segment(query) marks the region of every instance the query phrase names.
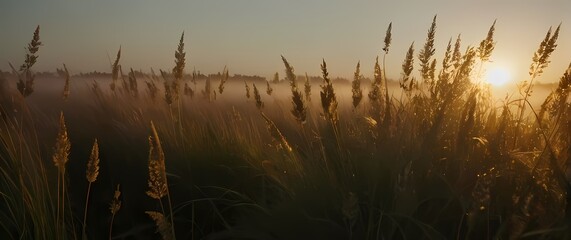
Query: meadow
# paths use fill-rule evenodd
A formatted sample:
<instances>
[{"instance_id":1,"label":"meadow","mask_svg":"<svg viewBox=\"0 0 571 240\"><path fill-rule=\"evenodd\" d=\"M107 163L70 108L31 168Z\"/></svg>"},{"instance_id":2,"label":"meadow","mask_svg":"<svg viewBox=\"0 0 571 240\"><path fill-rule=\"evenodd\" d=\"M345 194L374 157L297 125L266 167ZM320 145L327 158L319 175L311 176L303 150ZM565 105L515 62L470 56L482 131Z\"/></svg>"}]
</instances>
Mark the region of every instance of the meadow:
<instances>
[{"instance_id":1,"label":"meadow","mask_svg":"<svg viewBox=\"0 0 571 240\"><path fill-rule=\"evenodd\" d=\"M28 45L25 62L0 75L1 90L0 157L0 235L2 239L490 239L571 239L570 175L567 169L571 159L571 105L568 99L571 82L571 65L552 88L535 86L556 47L560 27L550 28L530 62L529 79L520 82L511 97L500 101L491 95L492 88L480 80L495 47L493 24L480 43L472 47L461 46L461 38L450 40L444 56L434 56L436 17L428 31L426 42L417 50L412 44L403 61L402 69L384 69L384 59L401 57L391 52L391 24L387 29L382 52L377 59L371 79L365 78L356 62L355 78L348 81L333 81L328 73L326 59L321 64L321 77L309 77L295 72L294 63L281 56L284 67L273 80L242 78L230 75L226 68L220 74L200 75L188 68L183 33L175 49L173 69L143 72L121 67L121 49L117 52L108 73L90 76L71 75L65 65L52 76L36 76L32 66L42 58L39 26ZM401 71L401 79L387 80L386 71Z\"/></svg>"}]
</instances>

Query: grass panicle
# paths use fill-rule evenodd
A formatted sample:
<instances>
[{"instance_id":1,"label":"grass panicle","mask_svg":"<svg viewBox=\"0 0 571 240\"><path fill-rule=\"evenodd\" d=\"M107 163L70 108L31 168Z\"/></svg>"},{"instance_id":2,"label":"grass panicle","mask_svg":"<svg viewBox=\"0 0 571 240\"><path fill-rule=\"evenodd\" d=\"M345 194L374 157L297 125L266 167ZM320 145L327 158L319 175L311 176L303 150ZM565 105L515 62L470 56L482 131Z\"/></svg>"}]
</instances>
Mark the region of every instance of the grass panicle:
<instances>
[{"instance_id":1,"label":"grass panicle","mask_svg":"<svg viewBox=\"0 0 571 240\"><path fill-rule=\"evenodd\" d=\"M323 79L323 85L321 85L322 90L321 90L320 94L323 111L323 116L330 121L335 125L338 120L338 113L337 109L338 105L336 97L332 83L329 78L329 74L327 70L327 66L325 61L323 58L322 62L321 67Z\"/></svg>"},{"instance_id":2,"label":"grass panicle","mask_svg":"<svg viewBox=\"0 0 571 240\"><path fill-rule=\"evenodd\" d=\"M229 76L228 70L226 66L225 66L223 70L222 77L221 75L221 80L218 89L220 94L222 94L224 90L224 85L227 80L228 80Z\"/></svg>"},{"instance_id":3,"label":"grass panicle","mask_svg":"<svg viewBox=\"0 0 571 240\"><path fill-rule=\"evenodd\" d=\"M121 193L120 188L120 184L117 184L116 189L114 192L113 198L109 206L109 209L111 213L111 218L109 228L109 238L107 239L111 240L112 239L113 227L114 220L116 215L121 208L122 204L121 200L120 199Z\"/></svg>"},{"instance_id":4,"label":"grass panicle","mask_svg":"<svg viewBox=\"0 0 571 240\"><path fill-rule=\"evenodd\" d=\"M457 37L454 45L454 49L452 55L452 59L451 61L454 68L457 69L461 64L462 59L461 48L461 36L460 33Z\"/></svg>"},{"instance_id":5,"label":"grass panicle","mask_svg":"<svg viewBox=\"0 0 571 240\"><path fill-rule=\"evenodd\" d=\"M244 81L245 88L246 94L246 98L249 99L251 95L250 94L250 88L246 81Z\"/></svg>"},{"instance_id":6,"label":"grass panicle","mask_svg":"<svg viewBox=\"0 0 571 240\"><path fill-rule=\"evenodd\" d=\"M64 73L65 82L63 91L62 96L62 97L65 102L68 98L70 94L70 75L68 70L65 64L63 64L64 69Z\"/></svg>"},{"instance_id":7,"label":"grass panicle","mask_svg":"<svg viewBox=\"0 0 571 240\"><path fill-rule=\"evenodd\" d=\"M307 74L306 72L305 74L305 81L306 79L304 86L305 96L306 100L308 103L311 102L311 86L310 79Z\"/></svg>"},{"instance_id":8,"label":"grass panicle","mask_svg":"<svg viewBox=\"0 0 571 240\"><path fill-rule=\"evenodd\" d=\"M133 97L138 97L138 87L137 80L135 74L135 73L131 67L128 77L129 81L129 91Z\"/></svg>"},{"instance_id":9,"label":"grass panicle","mask_svg":"<svg viewBox=\"0 0 571 240\"><path fill-rule=\"evenodd\" d=\"M89 183L91 183L95 182L99 174L99 147L97 139L95 139L91 152L91 154L87 164L86 174L86 178Z\"/></svg>"},{"instance_id":10,"label":"grass panicle","mask_svg":"<svg viewBox=\"0 0 571 240\"><path fill-rule=\"evenodd\" d=\"M292 100L293 108L291 111L298 123L303 125L306 121L307 115L307 108L302 93L298 89L296 81L296 77L294 73L294 69L285 58L286 57L281 56L281 57L286 69L286 77L290 84L291 89L292 93Z\"/></svg>"},{"instance_id":11,"label":"grass panicle","mask_svg":"<svg viewBox=\"0 0 571 240\"><path fill-rule=\"evenodd\" d=\"M415 87L416 89L416 83L414 77L411 77L412 69L413 71L414 57L413 59L414 53L414 41L410 46L406 54L405 60L403 61L402 68L402 75L400 83L400 87L407 93L410 93Z\"/></svg>"},{"instance_id":12,"label":"grass panicle","mask_svg":"<svg viewBox=\"0 0 571 240\"><path fill-rule=\"evenodd\" d=\"M357 108L361 101L363 97L361 85L360 63L360 61L359 61L356 66L355 72L354 74L354 78L352 82L352 103L354 108Z\"/></svg>"},{"instance_id":13,"label":"grass panicle","mask_svg":"<svg viewBox=\"0 0 571 240\"><path fill-rule=\"evenodd\" d=\"M420 63L420 68L419 70L423 79L424 83L432 86L434 79L430 76L431 68L431 59L435 52L434 46L436 26L436 22L437 16L434 16L432 23L428 31L426 41L424 47L420 51L418 56Z\"/></svg>"},{"instance_id":14,"label":"grass panicle","mask_svg":"<svg viewBox=\"0 0 571 240\"><path fill-rule=\"evenodd\" d=\"M270 135L278 147L279 148L284 150L289 153L293 151L293 150L288 142L281 132L277 127L273 121L269 118L262 112L261 114L262 116L266 122L266 126Z\"/></svg>"},{"instance_id":15,"label":"grass panicle","mask_svg":"<svg viewBox=\"0 0 571 240\"><path fill-rule=\"evenodd\" d=\"M112 81L110 84L110 89L114 92L116 91L116 87L119 75L119 70L120 66L119 63L121 56L121 45L117 53L116 58L114 62L111 67L112 67Z\"/></svg>"},{"instance_id":16,"label":"grass panicle","mask_svg":"<svg viewBox=\"0 0 571 240\"><path fill-rule=\"evenodd\" d=\"M65 227L66 223L65 218L66 210L65 212L66 192L66 182L65 178L66 174L66 165L68 161L71 147L71 143L69 139L67 129L63 112L61 111L59 121L59 129L56 140L56 143L53 156L52 158L54 163L58 170L57 196L56 231L57 235L61 237L65 236Z\"/></svg>"},{"instance_id":17,"label":"grass panicle","mask_svg":"<svg viewBox=\"0 0 571 240\"><path fill-rule=\"evenodd\" d=\"M161 143L157 132L153 122L151 122L151 135L149 138L149 163L148 167L149 173L148 184L149 190L146 192L149 197L159 200L166 196L168 191L168 186L167 182L165 162L165 158Z\"/></svg>"},{"instance_id":18,"label":"grass panicle","mask_svg":"<svg viewBox=\"0 0 571 240\"><path fill-rule=\"evenodd\" d=\"M86 223L90 196L91 190L91 185L96 181L99 174L99 148L98 144L97 139L95 139L87 165L86 172L86 178L88 182L88 187L85 205L83 223L83 231L82 229L83 238L85 239L87 238L86 229Z\"/></svg>"},{"instance_id":19,"label":"grass panicle","mask_svg":"<svg viewBox=\"0 0 571 240\"><path fill-rule=\"evenodd\" d=\"M264 104L261 98L261 96L254 82L253 85L253 89L254 97L256 105L256 107L260 110L262 110L264 106Z\"/></svg>"},{"instance_id":20,"label":"grass panicle","mask_svg":"<svg viewBox=\"0 0 571 240\"><path fill-rule=\"evenodd\" d=\"M391 45L392 37L392 32L391 34L392 28L392 21L387 28L384 40L384 47L381 49L386 53L384 54L388 54L390 45Z\"/></svg>"},{"instance_id":21,"label":"grass panicle","mask_svg":"<svg viewBox=\"0 0 571 240\"><path fill-rule=\"evenodd\" d=\"M185 58L186 54L184 51L184 32L182 32L180 40L176 51L175 52L175 65L172 70L175 80L178 81L182 80L184 72L185 62Z\"/></svg>"},{"instance_id":22,"label":"grass panicle","mask_svg":"<svg viewBox=\"0 0 571 240\"><path fill-rule=\"evenodd\" d=\"M271 96L273 91L273 88L271 86L269 81L266 81L266 91L267 95Z\"/></svg>"},{"instance_id":23,"label":"grass panicle","mask_svg":"<svg viewBox=\"0 0 571 240\"><path fill-rule=\"evenodd\" d=\"M496 43L493 38L493 37L495 30L496 20L494 20L494 21L488 32L486 39L482 40L478 48L478 56L482 62L486 62L489 61L491 55L495 47Z\"/></svg>"},{"instance_id":24,"label":"grass panicle","mask_svg":"<svg viewBox=\"0 0 571 240\"><path fill-rule=\"evenodd\" d=\"M31 69L33 65L37 62L38 57L37 53L42 43L39 36L40 26L38 25L35 30L31 41L26 48L27 52L25 58L24 63L20 66L19 71L15 71L18 77L17 88L23 97L27 97L31 95L34 91L34 84L35 76Z\"/></svg>"},{"instance_id":25,"label":"grass panicle","mask_svg":"<svg viewBox=\"0 0 571 240\"><path fill-rule=\"evenodd\" d=\"M146 193L148 196L159 201L163 215L166 214L165 209L163 205L162 198L167 197L170 214L170 221L171 233L174 239L175 234L174 229L174 222L173 209L171 203L171 198L168 186L165 161L165 156L161 142L157 131L153 122L151 120L151 136L149 136L149 158L148 173L149 171L148 185L149 189Z\"/></svg>"},{"instance_id":26,"label":"grass panicle","mask_svg":"<svg viewBox=\"0 0 571 240\"><path fill-rule=\"evenodd\" d=\"M145 211L145 212L155 223L157 228L157 232L160 233L161 236L163 240L174 240L175 238L171 231L172 227L168 221L162 213L154 211Z\"/></svg>"},{"instance_id":27,"label":"grass panicle","mask_svg":"<svg viewBox=\"0 0 571 240\"><path fill-rule=\"evenodd\" d=\"M55 149L53 157L53 161L59 172L65 172L65 167L69 159L71 144L68 135L67 129L63 112L61 111L59 121L59 130L56 141Z\"/></svg>"}]
</instances>

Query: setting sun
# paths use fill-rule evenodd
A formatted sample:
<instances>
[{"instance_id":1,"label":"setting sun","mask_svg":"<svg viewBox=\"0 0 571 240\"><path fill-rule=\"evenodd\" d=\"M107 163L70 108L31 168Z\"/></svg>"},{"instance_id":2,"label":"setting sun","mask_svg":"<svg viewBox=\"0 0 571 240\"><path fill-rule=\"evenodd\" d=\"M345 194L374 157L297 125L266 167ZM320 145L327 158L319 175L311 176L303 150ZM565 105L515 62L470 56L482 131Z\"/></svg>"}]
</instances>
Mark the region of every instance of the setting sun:
<instances>
[{"instance_id":1,"label":"setting sun","mask_svg":"<svg viewBox=\"0 0 571 240\"><path fill-rule=\"evenodd\" d=\"M488 83L495 86L501 86L511 80L511 76L509 71L503 68L494 68L489 70L487 74L485 79L487 83Z\"/></svg>"}]
</instances>

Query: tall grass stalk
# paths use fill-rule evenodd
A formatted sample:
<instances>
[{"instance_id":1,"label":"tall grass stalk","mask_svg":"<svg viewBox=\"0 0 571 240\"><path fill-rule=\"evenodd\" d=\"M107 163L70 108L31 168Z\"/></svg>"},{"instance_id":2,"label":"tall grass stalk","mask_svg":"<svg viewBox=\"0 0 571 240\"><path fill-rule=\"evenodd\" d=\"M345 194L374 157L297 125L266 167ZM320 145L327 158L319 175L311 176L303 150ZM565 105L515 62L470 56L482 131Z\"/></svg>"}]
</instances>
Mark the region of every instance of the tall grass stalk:
<instances>
[{"instance_id":1,"label":"tall grass stalk","mask_svg":"<svg viewBox=\"0 0 571 240\"><path fill-rule=\"evenodd\" d=\"M63 100L66 101L68 98L70 94L70 75L68 70L65 64L63 64L64 69L64 73L65 81L64 87L62 95Z\"/></svg>"},{"instance_id":2,"label":"tall grass stalk","mask_svg":"<svg viewBox=\"0 0 571 240\"><path fill-rule=\"evenodd\" d=\"M85 201L85 205L82 231L83 239L87 239L86 228L86 223L89 204L89 201L92 183L96 181L99 174L99 148L98 144L97 139L95 139L87 165L86 174L86 178L88 182L88 187L86 199Z\"/></svg>"},{"instance_id":3,"label":"tall grass stalk","mask_svg":"<svg viewBox=\"0 0 571 240\"><path fill-rule=\"evenodd\" d=\"M17 88L23 97L27 97L31 95L34 91L34 84L35 76L31 69L36 62L39 56L37 54L39 48L42 44L39 34L40 26L38 25L35 30L31 41L28 45L24 63L20 66L19 71L20 72L16 71L18 78Z\"/></svg>"},{"instance_id":4,"label":"tall grass stalk","mask_svg":"<svg viewBox=\"0 0 571 240\"><path fill-rule=\"evenodd\" d=\"M292 100L293 108L291 112L302 128L304 123L305 124L307 116L307 107L302 95L297 86L296 80L296 76L294 73L294 69L285 58L286 57L281 56L281 57L286 69L286 77L290 84L292 95Z\"/></svg>"},{"instance_id":5,"label":"tall grass stalk","mask_svg":"<svg viewBox=\"0 0 571 240\"><path fill-rule=\"evenodd\" d=\"M556 43L557 41L561 25L559 24L552 36L552 28L549 28L544 39L540 44L539 48L534 54L530 68L529 72L530 78L529 82L525 81L521 86L520 84L520 93L523 98L519 106L519 111L517 116L516 133L514 137L514 147L516 146L519 133L519 129L521 125L526 107L529 103L528 98L531 94L531 90L535 79L541 75L550 62L549 58L552 52L556 49L557 45ZM525 90L521 92L524 88Z\"/></svg>"},{"instance_id":6,"label":"tall grass stalk","mask_svg":"<svg viewBox=\"0 0 571 240\"><path fill-rule=\"evenodd\" d=\"M119 74L119 70L120 66L119 63L121 56L121 45L117 53L116 58L114 62L111 67L112 67L112 81L110 84L110 89L111 89L113 93L115 93L117 86L117 82Z\"/></svg>"},{"instance_id":7,"label":"tall grass stalk","mask_svg":"<svg viewBox=\"0 0 571 240\"><path fill-rule=\"evenodd\" d=\"M65 236L65 216L66 184L66 180L65 175L66 165L69 159L69 156L71 145L68 135L63 112L61 112L59 120L59 131L57 136L55 148L53 156L53 161L58 171L58 182L57 186L58 190L57 205L57 227L56 231L58 236L63 237Z\"/></svg>"},{"instance_id":8,"label":"tall grass stalk","mask_svg":"<svg viewBox=\"0 0 571 240\"><path fill-rule=\"evenodd\" d=\"M109 206L109 209L112 215L111 218L109 228L109 240L111 240L112 239L113 225L116 214L117 214L121 207L121 203L120 198L121 193L120 188L120 184L117 184L116 189L114 192L114 195L112 200Z\"/></svg>"},{"instance_id":9,"label":"tall grass stalk","mask_svg":"<svg viewBox=\"0 0 571 240\"><path fill-rule=\"evenodd\" d=\"M170 223L172 235L175 236L174 227L174 219L173 212L167 179L165 161L165 157L160 139L159 138L158 133L153 122L151 120L151 136L149 136L149 167L148 165L149 173L149 177L148 182L149 190L146 192L148 196L159 201L163 216L166 212L162 200L162 198L166 196L168 202Z\"/></svg>"},{"instance_id":10,"label":"tall grass stalk","mask_svg":"<svg viewBox=\"0 0 571 240\"><path fill-rule=\"evenodd\" d=\"M354 78L352 82L352 100L353 98L352 104L354 109L356 109L358 105L359 105L361 101L363 96L362 92L361 83L360 65L360 61L359 61L356 66L355 72L354 74Z\"/></svg>"}]
</instances>

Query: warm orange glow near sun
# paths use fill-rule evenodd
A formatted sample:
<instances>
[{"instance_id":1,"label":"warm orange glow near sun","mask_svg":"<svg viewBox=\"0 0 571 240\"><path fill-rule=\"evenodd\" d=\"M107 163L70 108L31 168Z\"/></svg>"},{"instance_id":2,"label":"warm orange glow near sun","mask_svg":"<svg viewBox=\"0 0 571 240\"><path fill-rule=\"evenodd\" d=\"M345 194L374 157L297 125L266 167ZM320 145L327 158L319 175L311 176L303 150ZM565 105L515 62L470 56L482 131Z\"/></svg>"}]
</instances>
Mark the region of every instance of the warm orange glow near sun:
<instances>
[{"instance_id":1,"label":"warm orange glow near sun","mask_svg":"<svg viewBox=\"0 0 571 240\"><path fill-rule=\"evenodd\" d=\"M509 71L505 68L500 67L496 67L491 69L487 72L485 79L486 82L494 86L502 86L511 81L511 75Z\"/></svg>"}]
</instances>

